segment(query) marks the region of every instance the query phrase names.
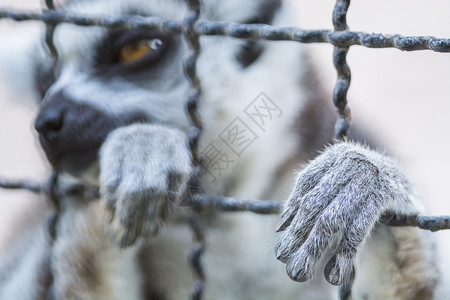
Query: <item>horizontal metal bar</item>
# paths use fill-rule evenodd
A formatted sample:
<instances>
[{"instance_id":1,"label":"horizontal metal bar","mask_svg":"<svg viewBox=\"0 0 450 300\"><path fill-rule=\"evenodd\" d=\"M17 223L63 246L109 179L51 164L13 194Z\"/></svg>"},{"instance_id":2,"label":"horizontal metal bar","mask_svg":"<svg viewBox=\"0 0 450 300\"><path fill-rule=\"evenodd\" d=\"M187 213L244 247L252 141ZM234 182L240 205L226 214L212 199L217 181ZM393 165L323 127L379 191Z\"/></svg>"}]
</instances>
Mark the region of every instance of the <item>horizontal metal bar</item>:
<instances>
[{"instance_id":1,"label":"horizontal metal bar","mask_svg":"<svg viewBox=\"0 0 450 300\"><path fill-rule=\"evenodd\" d=\"M244 24L221 22L198 21L194 27L195 33L204 36L226 36L243 39L256 39L276 41L294 41L302 43L327 43L341 47L347 47L358 45L370 48L394 48L406 51L429 50L437 52L450 52L450 38L438 38L431 36L404 36L396 34L392 35L377 33L369 33L350 31L316 30L304 30L294 27L279 27L262 24ZM182 22L162 19L158 17L147 17L135 15L113 16L89 16L57 11L45 11L41 13L31 12L14 12L7 10L0 10L0 19L10 19L18 21L38 20L51 25L55 25L59 23L71 23L82 26L100 26L118 29L134 29L139 28L158 31L170 34L182 34Z\"/></svg>"},{"instance_id":2,"label":"horizontal metal bar","mask_svg":"<svg viewBox=\"0 0 450 300\"><path fill-rule=\"evenodd\" d=\"M398 215L394 215L390 214L392 215L387 215L383 217L384 223L390 226L415 226L426 230L435 231L447 229L450 229L450 216L418 216Z\"/></svg>"},{"instance_id":3,"label":"horizontal metal bar","mask_svg":"<svg viewBox=\"0 0 450 300\"><path fill-rule=\"evenodd\" d=\"M58 197L65 197L69 196L82 197L85 199L90 200L96 199L100 197L99 191L97 189L81 184L76 184L69 186L54 185L54 177L53 175L44 182L39 182L28 180L8 180L0 177L0 189L19 190L24 190L29 191L35 193L41 194L49 198Z\"/></svg>"},{"instance_id":4,"label":"horizontal metal bar","mask_svg":"<svg viewBox=\"0 0 450 300\"><path fill-rule=\"evenodd\" d=\"M7 189L16 189L14 190L20 189L30 191L36 193L45 193L47 184L45 184L32 181L20 180L15 181L7 180L0 178L0 188Z\"/></svg>"},{"instance_id":5,"label":"horizontal metal bar","mask_svg":"<svg viewBox=\"0 0 450 300\"><path fill-rule=\"evenodd\" d=\"M265 201L250 199L243 199L228 197L217 195L198 194L193 197L193 208L197 210L203 210L213 208L218 211L237 212L249 211L258 214L279 214L283 207L283 201Z\"/></svg>"},{"instance_id":6,"label":"horizontal metal bar","mask_svg":"<svg viewBox=\"0 0 450 300\"><path fill-rule=\"evenodd\" d=\"M278 214L283 210L284 201L266 201L251 199L236 198L217 195L197 194L193 197L192 209L199 211L213 209L218 211L231 212L252 212L258 214ZM417 216L399 215L386 213L379 222L391 226L415 226L424 229L434 231L450 229L450 216ZM31 181L20 180L15 181L11 181L0 178L0 188L7 189L22 189L37 193L41 193L48 196L49 191L49 181L42 183ZM94 191L90 188L79 185L65 190L59 189L57 193L65 193L71 196L75 194L82 195L89 198L95 198L100 197L98 191Z\"/></svg>"},{"instance_id":7,"label":"horizontal metal bar","mask_svg":"<svg viewBox=\"0 0 450 300\"><path fill-rule=\"evenodd\" d=\"M167 20L157 17L147 17L136 15L106 16L91 16L83 14L75 14L62 11L45 10L41 12L11 11L10 10L0 10L0 19L8 19L16 21L41 21L48 25L56 25L60 23L69 23L81 26L99 26L117 29L138 29L136 28L151 30L173 34L178 34L182 33L182 26L181 22Z\"/></svg>"}]
</instances>

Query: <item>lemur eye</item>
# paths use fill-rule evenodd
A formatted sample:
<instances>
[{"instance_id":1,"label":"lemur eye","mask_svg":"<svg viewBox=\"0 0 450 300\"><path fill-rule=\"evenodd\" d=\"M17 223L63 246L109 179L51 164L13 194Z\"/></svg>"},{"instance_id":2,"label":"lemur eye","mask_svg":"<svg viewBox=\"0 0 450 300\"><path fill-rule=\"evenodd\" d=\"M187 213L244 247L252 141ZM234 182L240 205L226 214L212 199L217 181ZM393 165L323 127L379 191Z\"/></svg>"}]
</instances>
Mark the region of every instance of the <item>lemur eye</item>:
<instances>
[{"instance_id":1,"label":"lemur eye","mask_svg":"<svg viewBox=\"0 0 450 300\"><path fill-rule=\"evenodd\" d=\"M132 30L128 31L112 31L103 39L98 41L97 50L94 55L93 66L95 70L104 74L126 74L128 71L133 72L148 70L157 66L167 58L169 54L173 53L174 45L174 41L173 37L159 33L143 30Z\"/></svg>"},{"instance_id":2,"label":"lemur eye","mask_svg":"<svg viewBox=\"0 0 450 300\"><path fill-rule=\"evenodd\" d=\"M125 63L127 64L137 62L142 59L146 58L153 59L157 59L159 54L163 51L164 43L162 39L156 38L146 38L142 39L134 40L123 45L119 51L118 60L119 63Z\"/></svg>"}]
</instances>

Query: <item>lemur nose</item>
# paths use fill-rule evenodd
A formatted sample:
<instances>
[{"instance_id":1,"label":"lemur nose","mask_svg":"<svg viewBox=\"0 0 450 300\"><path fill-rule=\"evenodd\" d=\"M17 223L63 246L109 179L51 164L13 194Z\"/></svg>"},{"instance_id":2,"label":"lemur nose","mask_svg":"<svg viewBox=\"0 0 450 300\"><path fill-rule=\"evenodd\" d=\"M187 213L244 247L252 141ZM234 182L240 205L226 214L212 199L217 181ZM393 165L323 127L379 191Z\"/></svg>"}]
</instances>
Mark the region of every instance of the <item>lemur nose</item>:
<instances>
[{"instance_id":1,"label":"lemur nose","mask_svg":"<svg viewBox=\"0 0 450 300\"><path fill-rule=\"evenodd\" d=\"M42 135L46 137L49 141L55 138L58 132L62 128L64 117L64 112L58 106L53 108L48 108L41 111L36 120L34 125L36 130Z\"/></svg>"}]
</instances>

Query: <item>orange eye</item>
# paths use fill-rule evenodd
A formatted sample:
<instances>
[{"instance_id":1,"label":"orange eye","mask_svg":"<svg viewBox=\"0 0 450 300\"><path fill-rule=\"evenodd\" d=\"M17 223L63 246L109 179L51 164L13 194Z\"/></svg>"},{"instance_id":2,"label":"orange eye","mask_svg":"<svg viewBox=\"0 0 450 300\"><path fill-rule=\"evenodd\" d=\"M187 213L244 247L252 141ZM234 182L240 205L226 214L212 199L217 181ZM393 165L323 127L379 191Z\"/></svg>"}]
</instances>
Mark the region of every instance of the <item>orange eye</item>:
<instances>
[{"instance_id":1,"label":"orange eye","mask_svg":"<svg viewBox=\"0 0 450 300\"><path fill-rule=\"evenodd\" d=\"M133 63L138 61L149 55L157 53L161 50L163 44L162 40L157 38L151 39L140 39L124 45L120 50L119 55L119 63Z\"/></svg>"}]
</instances>

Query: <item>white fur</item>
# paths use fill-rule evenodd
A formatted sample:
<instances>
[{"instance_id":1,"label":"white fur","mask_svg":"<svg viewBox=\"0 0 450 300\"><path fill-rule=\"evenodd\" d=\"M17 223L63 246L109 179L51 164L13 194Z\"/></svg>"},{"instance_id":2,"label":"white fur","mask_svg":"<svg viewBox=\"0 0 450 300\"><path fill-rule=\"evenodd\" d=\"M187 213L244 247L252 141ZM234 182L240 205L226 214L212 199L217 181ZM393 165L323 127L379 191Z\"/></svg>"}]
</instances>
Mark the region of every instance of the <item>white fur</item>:
<instances>
[{"instance_id":1,"label":"white fur","mask_svg":"<svg viewBox=\"0 0 450 300\"><path fill-rule=\"evenodd\" d=\"M10 274L4 272L2 275L7 277L0 288L0 299L18 299L29 300L34 299L40 293L40 287L35 283L39 280L38 275L40 274L29 270L39 270L43 267L44 260L47 255L49 246L46 235L45 228L39 227L37 229L27 233L23 238L20 245L15 249L22 249L13 253L9 260L2 260L0 264L0 270L8 270L12 267L8 265L12 263L15 267L15 272L11 272Z\"/></svg>"}]
</instances>

